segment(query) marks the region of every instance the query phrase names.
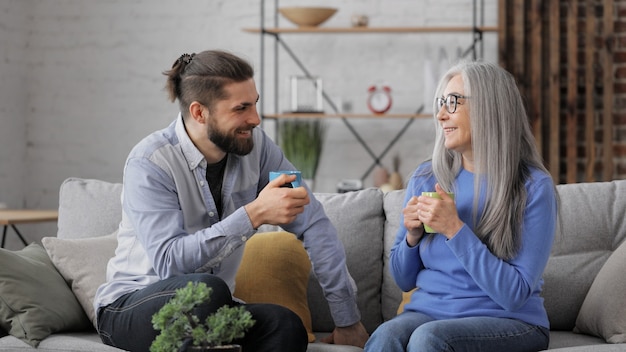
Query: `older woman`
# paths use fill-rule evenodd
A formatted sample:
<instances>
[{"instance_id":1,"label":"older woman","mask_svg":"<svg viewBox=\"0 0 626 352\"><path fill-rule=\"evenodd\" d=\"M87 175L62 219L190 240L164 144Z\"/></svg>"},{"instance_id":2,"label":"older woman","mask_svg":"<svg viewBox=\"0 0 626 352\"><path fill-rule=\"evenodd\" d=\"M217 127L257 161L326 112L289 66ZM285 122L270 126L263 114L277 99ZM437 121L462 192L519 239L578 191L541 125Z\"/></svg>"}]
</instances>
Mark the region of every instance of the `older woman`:
<instances>
[{"instance_id":1,"label":"older woman","mask_svg":"<svg viewBox=\"0 0 626 352\"><path fill-rule=\"evenodd\" d=\"M408 184L400 228L391 252L391 272L398 286L404 291L415 289L403 313L380 326L372 335L365 347L366 351L536 351L547 348L549 340L549 323L541 296L543 271L548 260L556 226L557 202L554 184L544 166L535 145L522 99L512 76L496 64L480 62L463 62L451 68L440 81L435 98L435 117L437 133L432 159L418 166ZM441 199L422 196L422 191L436 191ZM433 233L425 233L424 224L433 229Z\"/></svg>"}]
</instances>

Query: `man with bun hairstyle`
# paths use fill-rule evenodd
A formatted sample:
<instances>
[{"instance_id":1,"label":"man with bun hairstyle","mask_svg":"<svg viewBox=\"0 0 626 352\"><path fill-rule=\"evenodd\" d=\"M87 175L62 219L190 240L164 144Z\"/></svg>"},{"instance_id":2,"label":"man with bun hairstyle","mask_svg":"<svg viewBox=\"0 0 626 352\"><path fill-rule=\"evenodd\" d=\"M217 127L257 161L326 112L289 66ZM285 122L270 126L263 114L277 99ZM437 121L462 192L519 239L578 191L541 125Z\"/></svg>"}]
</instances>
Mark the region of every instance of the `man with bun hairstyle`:
<instances>
[{"instance_id":1,"label":"man with bun hairstyle","mask_svg":"<svg viewBox=\"0 0 626 352\"><path fill-rule=\"evenodd\" d=\"M280 186L294 180L295 175L283 175L269 182L269 171L296 169L259 126L260 120L256 107L259 97L253 77L253 68L244 60L228 52L212 50L181 56L165 74L170 99L179 103L180 113L168 127L151 134L138 143L129 154L124 169L122 200L123 214L117 237L118 243L115 255L108 263L106 281L97 291L94 304L97 314L98 331L104 343L129 351L147 351L158 334L152 327L151 318L173 295L176 289L185 286L189 281L206 283L213 291L210 302L199 308L197 313L201 321L222 306L242 304L232 297L236 273L242 258L245 242L264 224L279 225L302 240L311 260L316 275L325 293L336 327L326 342L364 347L367 337L356 302L356 287L347 269L344 250L335 229L308 187L286 188ZM268 304L243 304L256 322L243 339L233 341L243 346L243 351L306 351L308 342L305 328L297 315L283 306Z\"/></svg>"}]
</instances>

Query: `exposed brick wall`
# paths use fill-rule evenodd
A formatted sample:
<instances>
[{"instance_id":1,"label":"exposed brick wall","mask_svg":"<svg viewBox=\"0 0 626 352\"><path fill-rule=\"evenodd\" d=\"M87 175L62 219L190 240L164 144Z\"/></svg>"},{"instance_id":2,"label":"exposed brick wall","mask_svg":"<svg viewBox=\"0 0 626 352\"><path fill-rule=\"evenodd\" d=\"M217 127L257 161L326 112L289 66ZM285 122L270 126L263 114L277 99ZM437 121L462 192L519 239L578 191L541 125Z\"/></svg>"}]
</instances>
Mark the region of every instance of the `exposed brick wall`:
<instances>
[{"instance_id":1,"label":"exposed brick wall","mask_svg":"<svg viewBox=\"0 0 626 352\"><path fill-rule=\"evenodd\" d=\"M602 181L626 178L626 0L602 1L582 1L578 0L578 16L577 51L578 65L576 69L578 73L577 84L579 93L576 106L579 130L572 131L563 125L563 134L575 133L577 161L577 182L590 181ZM585 90L587 86L585 75L587 70L586 61L586 49L591 45L595 51L592 56L593 84L593 122L594 126L593 137L594 143L591 149L587 146ZM613 165L607 168L604 149L605 141L603 115L605 107L603 99L607 93L613 95L612 116L612 131L611 140ZM562 165L559 182L570 182L566 175L566 150L569 146L566 139L562 139L561 148ZM585 32L590 10L592 8L595 25L594 42L589 44ZM566 42L568 34L566 24L561 23L565 31L561 38L561 53L563 62L570 53ZM603 80L603 73L605 69L613 70L612 89L607 89ZM573 6L571 1L561 0L561 22L566 22L568 7ZM604 27L605 21L611 18L611 12L613 20L613 33L607 33ZM608 54L612 59L611 68L606 68L603 59L603 54ZM562 86L566 84L567 77L561 77ZM605 6L612 2L612 8L608 12ZM566 104L561 104L563 110L567 109ZM564 67L562 73L568 68Z\"/></svg>"},{"instance_id":2,"label":"exposed brick wall","mask_svg":"<svg viewBox=\"0 0 626 352\"><path fill-rule=\"evenodd\" d=\"M500 0L499 62L507 69L513 73L527 102L528 112L539 147L549 169L557 183L613 180L626 178L626 0L582 0L538 1Z\"/></svg>"},{"instance_id":3,"label":"exposed brick wall","mask_svg":"<svg viewBox=\"0 0 626 352\"><path fill-rule=\"evenodd\" d=\"M626 179L626 0L615 1L616 14L614 30L615 31L614 52L614 75L615 79L614 90L615 97L614 112L614 124L615 128L614 143L614 153L615 165L614 176L618 179Z\"/></svg>"}]
</instances>

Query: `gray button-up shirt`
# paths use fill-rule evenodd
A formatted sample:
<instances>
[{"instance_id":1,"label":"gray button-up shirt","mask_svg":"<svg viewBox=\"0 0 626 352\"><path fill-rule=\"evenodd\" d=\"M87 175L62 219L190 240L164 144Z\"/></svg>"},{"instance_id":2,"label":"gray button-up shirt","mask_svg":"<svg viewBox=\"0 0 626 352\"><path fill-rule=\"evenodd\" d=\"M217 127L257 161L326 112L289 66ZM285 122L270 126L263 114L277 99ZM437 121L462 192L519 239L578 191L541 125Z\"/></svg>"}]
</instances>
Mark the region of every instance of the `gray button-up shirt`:
<instances>
[{"instance_id":1,"label":"gray button-up shirt","mask_svg":"<svg viewBox=\"0 0 626 352\"><path fill-rule=\"evenodd\" d=\"M118 234L118 245L115 255L108 263L106 281L97 291L94 304L96 310L113 302L124 294L143 288L159 280L178 275L197 272L210 272L222 278L234 293L236 273L243 254L244 242L256 233L243 206L253 201L268 182L270 171L295 169L272 140L259 128L255 128L253 133L255 145L251 153L245 156L229 155L222 185L223 219L219 219L218 212L206 179L206 160L187 135L180 113L178 118L169 126L148 136L133 148L125 164L122 198L123 212ZM311 202L293 223L281 227L295 234L302 240L311 260L314 271L324 291L336 326L347 326L360 321L360 315L356 302L356 287L346 267L344 249L337 236L336 230L325 214L322 206L311 193Z\"/></svg>"}]
</instances>

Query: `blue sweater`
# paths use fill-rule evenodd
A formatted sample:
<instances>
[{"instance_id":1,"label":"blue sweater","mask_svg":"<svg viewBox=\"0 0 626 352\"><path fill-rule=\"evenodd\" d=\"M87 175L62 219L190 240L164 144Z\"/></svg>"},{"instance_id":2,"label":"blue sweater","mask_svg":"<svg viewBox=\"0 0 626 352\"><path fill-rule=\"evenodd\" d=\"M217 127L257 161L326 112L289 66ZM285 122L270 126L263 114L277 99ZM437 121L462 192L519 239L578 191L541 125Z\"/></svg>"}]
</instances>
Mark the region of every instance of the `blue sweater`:
<instances>
[{"instance_id":1,"label":"blue sweater","mask_svg":"<svg viewBox=\"0 0 626 352\"><path fill-rule=\"evenodd\" d=\"M406 229L401 215L400 225L390 257L392 275L400 288L407 292L414 288L410 303L405 306L406 310L424 313L436 319L445 319L478 316L510 318L549 328L549 321L540 295L543 283L542 274L548 261L555 232L557 207L553 183L550 176L538 170L532 170L531 176L525 183L528 196L523 223L521 246L515 258L506 261L496 257L474 233L472 210L474 196L474 174L462 169L455 181L455 201L459 217L465 224L450 241L438 233L430 242L425 235L418 245L411 248L406 243ZM412 176L408 185L404 204L414 195L421 195L421 191L434 191L435 179L431 177L418 176L426 165L422 165Z\"/></svg>"}]
</instances>

